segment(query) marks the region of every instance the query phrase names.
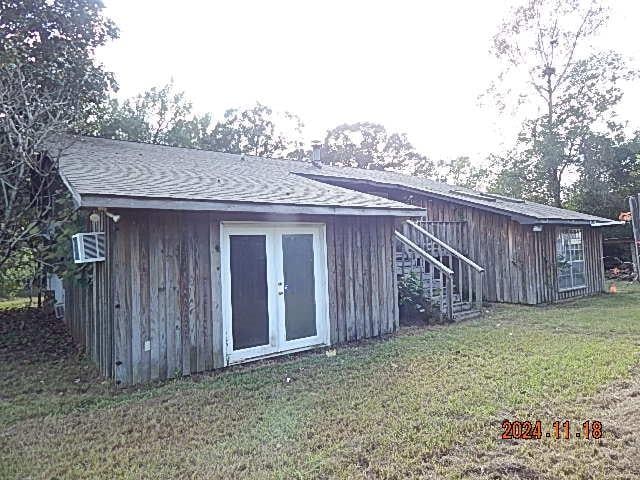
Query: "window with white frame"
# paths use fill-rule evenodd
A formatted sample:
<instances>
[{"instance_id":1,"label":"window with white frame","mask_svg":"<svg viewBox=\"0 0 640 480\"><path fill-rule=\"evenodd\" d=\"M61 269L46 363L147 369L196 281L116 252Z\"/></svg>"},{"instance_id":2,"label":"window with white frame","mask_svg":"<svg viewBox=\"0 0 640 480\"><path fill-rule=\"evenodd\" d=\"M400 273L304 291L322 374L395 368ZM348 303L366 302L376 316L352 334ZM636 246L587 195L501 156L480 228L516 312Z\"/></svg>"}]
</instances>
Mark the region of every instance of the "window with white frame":
<instances>
[{"instance_id":1,"label":"window with white frame","mask_svg":"<svg viewBox=\"0 0 640 480\"><path fill-rule=\"evenodd\" d=\"M559 231L556 243L557 266L558 272L558 290L566 290L584 287L586 286L584 252L582 233L581 229L565 229Z\"/></svg>"}]
</instances>

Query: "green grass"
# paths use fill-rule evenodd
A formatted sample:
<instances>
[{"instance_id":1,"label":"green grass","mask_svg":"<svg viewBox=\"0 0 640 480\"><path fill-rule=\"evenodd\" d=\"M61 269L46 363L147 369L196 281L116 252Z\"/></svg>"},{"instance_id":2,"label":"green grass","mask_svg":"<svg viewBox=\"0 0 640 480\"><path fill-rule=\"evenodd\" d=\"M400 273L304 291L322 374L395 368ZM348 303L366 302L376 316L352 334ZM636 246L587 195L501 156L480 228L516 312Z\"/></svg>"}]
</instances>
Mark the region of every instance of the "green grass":
<instances>
[{"instance_id":1,"label":"green grass","mask_svg":"<svg viewBox=\"0 0 640 480\"><path fill-rule=\"evenodd\" d=\"M30 299L27 297L19 297L15 298L5 299L0 298L0 310L6 310L11 309L22 308L28 305ZM33 306L37 305L37 298L33 297L31 300Z\"/></svg>"},{"instance_id":2,"label":"green grass","mask_svg":"<svg viewBox=\"0 0 640 480\"><path fill-rule=\"evenodd\" d=\"M547 308L500 306L481 319L448 326L406 330L387 341L373 341L338 349L338 355L307 354L119 392L100 380L89 362L69 348L42 359L38 355L6 356L0 369L0 478L396 478L442 476L458 477L477 476L478 452L500 451L500 423L503 418L529 418L533 415L581 415L577 400L598 396L612 381L630 378L640 359L640 288L623 286L618 293ZM545 463L514 451L512 457L535 467ZM17 339L9 341L14 352Z\"/></svg>"}]
</instances>

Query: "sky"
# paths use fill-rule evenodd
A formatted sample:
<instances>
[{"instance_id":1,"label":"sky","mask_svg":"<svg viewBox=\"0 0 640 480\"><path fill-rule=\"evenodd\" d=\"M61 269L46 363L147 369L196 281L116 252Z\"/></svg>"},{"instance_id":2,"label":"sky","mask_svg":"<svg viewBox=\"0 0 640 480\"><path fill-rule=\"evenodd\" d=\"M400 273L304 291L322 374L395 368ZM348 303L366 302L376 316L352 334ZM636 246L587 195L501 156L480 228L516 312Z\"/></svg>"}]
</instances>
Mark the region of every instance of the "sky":
<instances>
[{"instance_id":1,"label":"sky","mask_svg":"<svg viewBox=\"0 0 640 480\"><path fill-rule=\"evenodd\" d=\"M343 123L370 121L384 124L389 131L405 132L418 150L433 159L446 159L464 155L481 164L490 153L500 153L513 144L521 120L508 114L500 115L492 105L480 105L478 99L499 71L499 64L489 52L492 37L515 1L511 0L384 1L336 0L309 1L261 0L208 1L186 0L105 0L106 13L120 28L120 38L99 50L98 59L117 76L120 88L118 95L124 98L173 80L178 90L184 90L198 113L210 112L219 120L227 108L248 107L258 101L280 111L289 111L300 116L305 124L305 140L323 139L327 129ZM630 58L632 65L640 66L640 33L636 27L640 12L639 0L611 0L611 19L604 32L595 40L595 48L613 48ZM617 111L633 130L640 127L640 82L626 87L625 98Z\"/></svg>"}]
</instances>

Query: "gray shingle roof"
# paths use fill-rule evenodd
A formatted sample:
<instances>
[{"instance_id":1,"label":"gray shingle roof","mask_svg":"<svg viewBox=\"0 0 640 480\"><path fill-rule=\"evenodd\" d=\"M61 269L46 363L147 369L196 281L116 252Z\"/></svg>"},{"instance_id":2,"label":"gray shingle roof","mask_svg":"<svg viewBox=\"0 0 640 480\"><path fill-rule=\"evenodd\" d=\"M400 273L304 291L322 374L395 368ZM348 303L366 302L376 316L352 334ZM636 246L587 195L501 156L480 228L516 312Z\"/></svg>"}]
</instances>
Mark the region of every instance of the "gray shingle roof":
<instances>
[{"instance_id":1,"label":"gray shingle roof","mask_svg":"<svg viewBox=\"0 0 640 480\"><path fill-rule=\"evenodd\" d=\"M300 165L296 165L302 162L292 162L291 171L316 179L349 179L366 182L383 186L397 186L441 198L510 216L519 221L534 223L551 223L618 224L619 222L604 218L569 210L527 201L483 193L462 187L454 186L424 178L412 176L394 172L369 170L346 167L323 166L319 168L307 163Z\"/></svg>"},{"instance_id":2,"label":"gray shingle roof","mask_svg":"<svg viewBox=\"0 0 640 480\"><path fill-rule=\"evenodd\" d=\"M399 173L322 165L317 167L307 162L271 159L207 151L87 137L74 137L74 142L64 153L60 163L62 176L84 205L83 198L129 198L162 199L173 201L227 202L239 204L238 211L248 204L273 205L294 205L313 208L328 207L334 210L359 209L363 211L383 209L391 214L406 215L415 214L419 209L394 201L326 183L334 179L346 179L384 186L397 187L507 215L520 222L543 223L617 224L616 221L532 202L487 195L476 191Z\"/></svg>"},{"instance_id":3,"label":"gray shingle roof","mask_svg":"<svg viewBox=\"0 0 640 480\"><path fill-rule=\"evenodd\" d=\"M165 200L164 208L173 208L179 200L188 206L201 205L193 202L216 202L207 209L223 204L237 204L234 209L239 212L249 204L253 204L252 211L257 211L255 205L262 205L261 211L269 211L268 205L291 205L308 208L312 214L315 207L321 207L325 213L363 212L385 210L379 214L414 215L421 210L402 203L313 180L290 172L290 162L215 152L88 137L73 137L69 147L65 148L60 160L61 175L81 206L145 206L139 203L126 203L121 199L148 200Z\"/></svg>"}]
</instances>

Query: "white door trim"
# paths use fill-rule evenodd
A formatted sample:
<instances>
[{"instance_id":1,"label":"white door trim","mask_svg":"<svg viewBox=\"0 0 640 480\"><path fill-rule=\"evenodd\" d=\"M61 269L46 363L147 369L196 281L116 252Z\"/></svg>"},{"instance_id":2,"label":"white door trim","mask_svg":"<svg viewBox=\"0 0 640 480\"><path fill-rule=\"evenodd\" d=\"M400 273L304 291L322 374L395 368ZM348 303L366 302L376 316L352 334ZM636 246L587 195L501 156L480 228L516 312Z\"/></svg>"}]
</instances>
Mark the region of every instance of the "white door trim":
<instances>
[{"instance_id":1,"label":"white door trim","mask_svg":"<svg viewBox=\"0 0 640 480\"><path fill-rule=\"evenodd\" d=\"M317 223L265 222L220 222L221 268L221 297L223 320L223 353L225 365L311 348L329 343L328 287L326 244L326 225ZM269 345L248 348L234 351L232 333L231 279L229 249L229 235L238 232L249 235L266 235L268 299L268 307L270 338ZM284 299L284 295L278 295L279 283L284 284L282 253L282 234L313 233L314 272L316 303L316 336L286 341Z\"/></svg>"},{"instance_id":2,"label":"white door trim","mask_svg":"<svg viewBox=\"0 0 640 480\"><path fill-rule=\"evenodd\" d=\"M271 354L277 351L277 344L276 331L271 327L277 316L277 307L271 291L274 284L275 273L273 269L273 262L269 260L270 253L273 249L273 237L264 230L251 225L245 225L241 228L231 225L226 226L221 222L220 227L221 237L220 241L221 249L221 298L223 318L223 352L225 365L243 360L247 358L258 357ZM269 345L248 348L236 351L233 350L232 323L231 283L229 235L237 232L248 235L264 236L267 261L267 302L269 321Z\"/></svg>"}]
</instances>

